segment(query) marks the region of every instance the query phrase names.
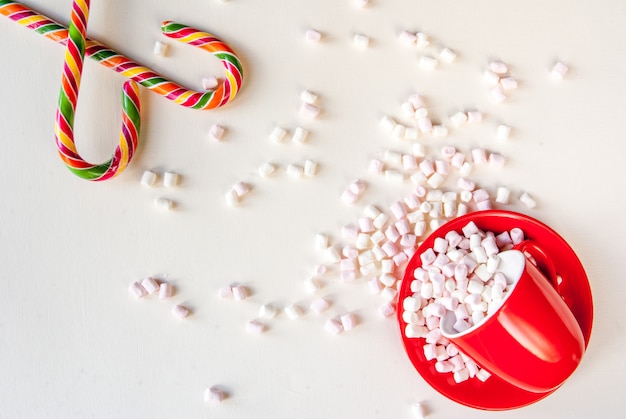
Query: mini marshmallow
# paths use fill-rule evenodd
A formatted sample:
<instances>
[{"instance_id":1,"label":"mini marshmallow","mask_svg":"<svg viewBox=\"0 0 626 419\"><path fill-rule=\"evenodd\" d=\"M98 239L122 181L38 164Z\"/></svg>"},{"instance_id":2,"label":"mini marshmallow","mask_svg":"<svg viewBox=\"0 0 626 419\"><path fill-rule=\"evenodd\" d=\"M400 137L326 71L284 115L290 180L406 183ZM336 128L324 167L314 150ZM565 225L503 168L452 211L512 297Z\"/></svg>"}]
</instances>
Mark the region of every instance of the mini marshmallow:
<instances>
[{"instance_id":1,"label":"mini marshmallow","mask_svg":"<svg viewBox=\"0 0 626 419\"><path fill-rule=\"evenodd\" d=\"M237 301L242 301L249 297L249 291L246 286L240 285L234 285L236 286L232 286L232 290L233 298Z\"/></svg>"},{"instance_id":2,"label":"mini marshmallow","mask_svg":"<svg viewBox=\"0 0 626 419\"><path fill-rule=\"evenodd\" d=\"M500 60L494 60L490 61L488 66L490 71L500 75L505 74L508 72L508 67L506 63Z\"/></svg>"},{"instance_id":3,"label":"mini marshmallow","mask_svg":"<svg viewBox=\"0 0 626 419\"><path fill-rule=\"evenodd\" d=\"M525 238L524 232L519 228L514 228L510 230L510 234L513 244L516 245L522 242Z\"/></svg>"},{"instance_id":4,"label":"mini marshmallow","mask_svg":"<svg viewBox=\"0 0 626 419\"><path fill-rule=\"evenodd\" d=\"M279 143L283 142L287 134L287 130L279 126L275 126L277 127L274 127L269 137L272 141Z\"/></svg>"},{"instance_id":5,"label":"mini marshmallow","mask_svg":"<svg viewBox=\"0 0 626 419\"><path fill-rule=\"evenodd\" d=\"M167 211L174 209L175 205L174 201L168 198L162 197L157 197L154 202L155 206L158 210Z\"/></svg>"},{"instance_id":6,"label":"mini marshmallow","mask_svg":"<svg viewBox=\"0 0 626 419\"><path fill-rule=\"evenodd\" d=\"M490 92L492 98L496 103L500 103L506 100L506 96L501 86L497 86L493 88L492 88Z\"/></svg>"},{"instance_id":7,"label":"mini marshmallow","mask_svg":"<svg viewBox=\"0 0 626 419\"><path fill-rule=\"evenodd\" d=\"M467 122L470 123L478 123L482 122L483 118L483 113L477 110L472 110L467 112Z\"/></svg>"},{"instance_id":8,"label":"mini marshmallow","mask_svg":"<svg viewBox=\"0 0 626 419\"><path fill-rule=\"evenodd\" d=\"M330 302L327 300L323 298L319 298L315 300L310 304L310 306L311 310L317 314L320 314L325 311L330 307Z\"/></svg>"},{"instance_id":9,"label":"mini marshmallow","mask_svg":"<svg viewBox=\"0 0 626 419\"><path fill-rule=\"evenodd\" d=\"M320 42L322 39L322 33L314 29L308 29L305 33L305 39L310 42L315 43Z\"/></svg>"},{"instance_id":10,"label":"mini marshmallow","mask_svg":"<svg viewBox=\"0 0 626 419\"><path fill-rule=\"evenodd\" d=\"M214 386L206 389L204 393L204 401L208 403L219 403L227 398L227 393L219 388Z\"/></svg>"},{"instance_id":11,"label":"mini marshmallow","mask_svg":"<svg viewBox=\"0 0 626 419\"><path fill-rule=\"evenodd\" d=\"M424 419L426 415L424 408L421 403L415 403L411 405L411 411L414 419Z\"/></svg>"},{"instance_id":12,"label":"mini marshmallow","mask_svg":"<svg viewBox=\"0 0 626 419\"><path fill-rule=\"evenodd\" d=\"M143 174L141 180L141 185L143 186L150 187L154 185L156 183L158 176L155 172L149 170L145 170Z\"/></svg>"},{"instance_id":13,"label":"mini marshmallow","mask_svg":"<svg viewBox=\"0 0 626 419\"><path fill-rule=\"evenodd\" d=\"M442 185L445 180L444 176L442 174L438 173L434 173L428 178L427 182L430 187L434 188L438 188Z\"/></svg>"},{"instance_id":14,"label":"mini marshmallow","mask_svg":"<svg viewBox=\"0 0 626 419\"><path fill-rule=\"evenodd\" d=\"M390 302L391 302L395 301L398 293L398 291L394 288L389 287L385 287L381 292L381 297L386 300Z\"/></svg>"},{"instance_id":15,"label":"mini marshmallow","mask_svg":"<svg viewBox=\"0 0 626 419\"><path fill-rule=\"evenodd\" d=\"M517 88L518 86L518 80L511 76L507 76L500 79L500 84L505 91L509 90L513 90Z\"/></svg>"},{"instance_id":16,"label":"mini marshmallow","mask_svg":"<svg viewBox=\"0 0 626 419\"><path fill-rule=\"evenodd\" d=\"M239 204L239 198L235 191L231 188L230 190L226 192L225 197L227 205L233 207Z\"/></svg>"},{"instance_id":17,"label":"mini marshmallow","mask_svg":"<svg viewBox=\"0 0 626 419\"><path fill-rule=\"evenodd\" d=\"M406 130L405 126L401 124L397 124L394 128L392 132L392 138L397 139L403 139L405 135Z\"/></svg>"},{"instance_id":18,"label":"mini marshmallow","mask_svg":"<svg viewBox=\"0 0 626 419\"><path fill-rule=\"evenodd\" d=\"M453 50L447 47L445 47L440 51L439 56L440 60L446 63L451 63L456 60L457 54L454 50Z\"/></svg>"},{"instance_id":19,"label":"mini marshmallow","mask_svg":"<svg viewBox=\"0 0 626 419\"><path fill-rule=\"evenodd\" d=\"M321 233L317 233L315 236L315 247L316 249L321 251L326 250L329 246L330 245L330 241L329 237L325 234Z\"/></svg>"},{"instance_id":20,"label":"mini marshmallow","mask_svg":"<svg viewBox=\"0 0 626 419\"><path fill-rule=\"evenodd\" d=\"M309 90L305 90L301 92L300 98L302 102L312 104L316 103L318 99L318 95L314 92Z\"/></svg>"},{"instance_id":21,"label":"mini marshmallow","mask_svg":"<svg viewBox=\"0 0 626 419\"><path fill-rule=\"evenodd\" d=\"M389 181L397 183L401 183L403 182L405 178L403 173L397 170L389 169L384 171L385 178L388 182Z\"/></svg>"},{"instance_id":22,"label":"mini marshmallow","mask_svg":"<svg viewBox=\"0 0 626 419\"><path fill-rule=\"evenodd\" d=\"M172 314L176 317L180 319L183 319L189 316L190 312L188 308L184 306L179 304L180 305L175 305L172 310Z\"/></svg>"},{"instance_id":23,"label":"mini marshmallow","mask_svg":"<svg viewBox=\"0 0 626 419\"><path fill-rule=\"evenodd\" d=\"M383 128L388 132L391 133L397 124L397 123L391 116L387 115L386 115L381 119L380 123Z\"/></svg>"},{"instance_id":24,"label":"mini marshmallow","mask_svg":"<svg viewBox=\"0 0 626 419\"><path fill-rule=\"evenodd\" d=\"M448 128L443 125L437 124L432 126L432 136L435 137L446 137L448 134Z\"/></svg>"},{"instance_id":25,"label":"mini marshmallow","mask_svg":"<svg viewBox=\"0 0 626 419\"><path fill-rule=\"evenodd\" d=\"M163 173L163 185L170 188L175 187L179 184L180 177L177 173L169 171L167 171Z\"/></svg>"},{"instance_id":26,"label":"mini marshmallow","mask_svg":"<svg viewBox=\"0 0 626 419\"><path fill-rule=\"evenodd\" d=\"M271 319L277 316L279 310L277 306L273 304L264 304L260 307L259 312L259 317L267 319Z\"/></svg>"},{"instance_id":27,"label":"mini marshmallow","mask_svg":"<svg viewBox=\"0 0 626 419\"><path fill-rule=\"evenodd\" d=\"M498 85L500 79L499 75L489 70L485 70L483 73L483 80L489 85L494 86Z\"/></svg>"},{"instance_id":28,"label":"mini marshmallow","mask_svg":"<svg viewBox=\"0 0 626 419\"><path fill-rule=\"evenodd\" d=\"M312 294L316 292L321 289L323 285L321 281L320 280L316 278L310 277L305 280L304 283L305 290L309 293Z\"/></svg>"},{"instance_id":29,"label":"mini marshmallow","mask_svg":"<svg viewBox=\"0 0 626 419\"><path fill-rule=\"evenodd\" d=\"M273 163L269 162L263 162L260 167L259 165L258 171L259 175L264 178L267 178L274 174L277 168Z\"/></svg>"},{"instance_id":30,"label":"mini marshmallow","mask_svg":"<svg viewBox=\"0 0 626 419\"><path fill-rule=\"evenodd\" d=\"M328 332L334 335L337 335L341 333L344 329L342 324L340 321L331 318L327 320L324 326L324 329Z\"/></svg>"},{"instance_id":31,"label":"mini marshmallow","mask_svg":"<svg viewBox=\"0 0 626 419\"><path fill-rule=\"evenodd\" d=\"M481 148L476 148L471 150L472 157L475 164L483 164L487 162L487 154L485 150Z\"/></svg>"},{"instance_id":32,"label":"mini marshmallow","mask_svg":"<svg viewBox=\"0 0 626 419\"><path fill-rule=\"evenodd\" d=\"M354 329L358 323L358 319L354 313L347 313L340 316L340 320L344 331L348 331Z\"/></svg>"},{"instance_id":33,"label":"mini marshmallow","mask_svg":"<svg viewBox=\"0 0 626 419\"><path fill-rule=\"evenodd\" d=\"M391 301L388 301L378 308L378 311L382 317L388 317L393 316L396 311L396 308Z\"/></svg>"},{"instance_id":34,"label":"mini marshmallow","mask_svg":"<svg viewBox=\"0 0 626 419\"><path fill-rule=\"evenodd\" d=\"M203 88L205 91L209 91L213 90L219 86L219 80L214 76L207 76L202 79L202 84Z\"/></svg>"},{"instance_id":35,"label":"mini marshmallow","mask_svg":"<svg viewBox=\"0 0 626 419\"><path fill-rule=\"evenodd\" d=\"M496 139L503 140L509 139L511 131L511 127L504 124L499 124L496 128L496 130L495 135Z\"/></svg>"},{"instance_id":36,"label":"mini marshmallow","mask_svg":"<svg viewBox=\"0 0 626 419\"><path fill-rule=\"evenodd\" d=\"M496 153L490 153L489 155L488 162L490 166L496 167L500 167L500 168L504 166L506 161L505 157L500 154Z\"/></svg>"},{"instance_id":37,"label":"mini marshmallow","mask_svg":"<svg viewBox=\"0 0 626 419\"><path fill-rule=\"evenodd\" d=\"M311 103L305 102L301 104L301 106L299 111L300 115L309 119L314 119L318 117L321 112L321 109L317 106Z\"/></svg>"},{"instance_id":38,"label":"mini marshmallow","mask_svg":"<svg viewBox=\"0 0 626 419\"><path fill-rule=\"evenodd\" d=\"M525 192L523 192L520 197L519 200L528 208L535 208L537 204L535 200L529 193Z\"/></svg>"},{"instance_id":39,"label":"mini marshmallow","mask_svg":"<svg viewBox=\"0 0 626 419\"><path fill-rule=\"evenodd\" d=\"M301 179L304 175L304 168L301 166L297 164L292 163L287 166L286 171L287 175L295 179Z\"/></svg>"},{"instance_id":40,"label":"mini marshmallow","mask_svg":"<svg viewBox=\"0 0 626 419\"><path fill-rule=\"evenodd\" d=\"M295 320L301 317L303 314L302 308L295 304L291 304L284 308L285 315L286 314L290 319Z\"/></svg>"},{"instance_id":41,"label":"mini marshmallow","mask_svg":"<svg viewBox=\"0 0 626 419\"><path fill-rule=\"evenodd\" d=\"M303 144L307 142L308 136L308 132L305 128L301 127L296 127L293 134L292 138L292 142L299 144Z\"/></svg>"},{"instance_id":42,"label":"mini marshmallow","mask_svg":"<svg viewBox=\"0 0 626 419\"><path fill-rule=\"evenodd\" d=\"M366 7L369 3L369 0L354 0L354 3L356 7L362 8Z\"/></svg>"},{"instance_id":43,"label":"mini marshmallow","mask_svg":"<svg viewBox=\"0 0 626 419\"><path fill-rule=\"evenodd\" d=\"M568 66L562 62L561 63L560 61L555 63L550 72L552 78L557 79L555 80L560 80L564 79L566 75L569 70Z\"/></svg>"},{"instance_id":44,"label":"mini marshmallow","mask_svg":"<svg viewBox=\"0 0 626 419\"><path fill-rule=\"evenodd\" d=\"M460 370L453 373L453 378L456 383L460 383L468 380L469 378L469 374L468 369L464 368Z\"/></svg>"},{"instance_id":45,"label":"mini marshmallow","mask_svg":"<svg viewBox=\"0 0 626 419\"><path fill-rule=\"evenodd\" d=\"M173 288L172 284L164 282L160 284L159 289L159 299L163 300L171 298L173 294Z\"/></svg>"},{"instance_id":46,"label":"mini marshmallow","mask_svg":"<svg viewBox=\"0 0 626 419\"><path fill-rule=\"evenodd\" d=\"M450 116L450 120L454 126L460 126L465 123L467 122L467 115L465 112L459 111Z\"/></svg>"},{"instance_id":47,"label":"mini marshmallow","mask_svg":"<svg viewBox=\"0 0 626 419\"><path fill-rule=\"evenodd\" d=\"M509 203L511 191L508 188L504 187L498 187L496 196L495 201L498 203L503 204L507 204Z\"/></svg>"},{"instance_id":48,"label":"mini marshmallow","mask_svg":"<svg viewBox=\"0 0 626 419\"><path fill-rule=\"evenodd\" d=\"M226 129L220 125L214 124L210 127L208 134L210 138L216 141L221 141L223 138L225 134Z\"/></svg>"},{"instance_id":49,"label":"mini marshmallow","mask_svg":"<svg viewBox=\"0 0 626 419\"><path fill-rule=\"evenodd\" d=\"M435 57L428 55L422 55L419 60L419 65L424 69L428 70L432 70L436 68L438 63L438 61Z\"/></svg>"},{"instance_id":50,"label":"mini marshmallow","mask_svg":"<svg viewBox=\"0 0 626 419\"><path fill-rule=\"evenodd\" d=\"M417 126L420 132L423 133L431 133L433 128L433 124L430 118L426 116L427 117L422 117L417 119Z\"/></svg>"},{"instance_id":51,"label":"mini marshmallow","mask_svg":"<svg viewBox=\"0 0 626 419\"><path fill-rule=\"evenodd\" d=\"M334 246L329 246L324 252L324 256L328 263L337 263L341 260L341 256L339 252L335 246L333 245Z\"/></svg>"},{"instance_id":52,"label":"mini marshmallow","mask_svg":"<svg viewBox=\"0 0 626 419\"><path fill-rule=\"evenodd\" d=\"M416 46L419 48L423 48L429 45L430 45L430 41L428 37L425 33L421 32L417 32L416 35L417 39L416 42Z\"/></svg>"},{"instance_id":53,"label":"mini marshmallow","mask_svg":"<svg viewBox=\"0 0 626 419\"><path fill-rule=\"evenodd\" d=\"M129 292L138 299L145 297L148 293L141 283L137 282L133 282L129 287Z\"/></svg>"},{"instance_id":54,"label":"mini marshmallow","mask_svg":"<svg viewBox=\"0 0 626 419\"><path fill-rule=\"evenodd\" d=\"M317 175L318 169L319 164L315 161L307 159L304 163L304 175L307 177L313 177Z\"/></svg>"},{"instance_id":55,"label":"mini marshmallow","mask_svg":"<svg viewBox=\"0 0 626 419\"><path fill-rule=\"evenodd\" d=\"M267 326L261 322L257 320L252 320L246 323L246 331L251 334L258 335L262 334L263 333L267 330Z\"/></svg>"},{"instance_id":56,"label":"mini marshmallow","mask_svg":"<svg viewBox=\"0 0 626 419\"><path fill-rule=\"evenodd\" d=\"M241 181L233 185L232 190L236 193L239 198L243 198L245 196L249 193L251 189L249 185L245 182Z\"/></svg>"},{"instance_id":57,"label":"mini marshmallow","mask_svg":"<svg viewBox=\"0 0 626 419\"><path fill-rule=\"evenodd\" d=\"M143 279L141 283L142 286L148 294L152 294L159 290L159 284L155 279L151 277L146 277L148 278Z\"/></svg>"},{"instance_id":58,"label":"mini marshmallow","mask_svg":"<svg viewBox=\"0 0 626 419\"><path fill-rule=\"evenodd\" d=\"M232 287L233 286L228 285L221 287L218 291L218 296L222 299L228 299L233 298L233 294Z\"/></svg>"},{"instance_id":59,"label":"mini marshmallow","mask_svg":"<svg viewBox=\"0 0 626 419\"><path fill-rule=\"evenodd\" d=\"M160 41L156 41L153 48L153 54L157 56L161 57L165 56L167 52L168 46L166 43Z\"/></svg>"},{"instance_id":60,"label":"mini marshmallow","mask_svg":"<svg viewBox=\"0 0 626 419\"><path fill-rule=\"evenodd\" d=\"M370 43L370 39L367 35L361 34L355 34L353 37L353 41L354 45L358 48L364 49L368 48Z\"/></svg>"},{"instance_id":61,"label":"mini marshmallow","mask_svg":"<svg viewBox=\"0 0 626 419\"><path fill-rule=\"evenodd\" d=\"M419 137L419 132L417 128L411 127L406 127L404 133L403 139L408 140L417 140Z\"/></svg>"},{"instance_id":62,"label":"mini marshmallow","mask_svg":"<svg viewBox=\"0 0 626 419\"><path fill-rule=\"evenodd\" d=\"M417 35L413 32L406 30L404 30L399 34L398 39L401 43L406 45L413 46L416 44L417 40Z\"/></svg>"}]
</instances>

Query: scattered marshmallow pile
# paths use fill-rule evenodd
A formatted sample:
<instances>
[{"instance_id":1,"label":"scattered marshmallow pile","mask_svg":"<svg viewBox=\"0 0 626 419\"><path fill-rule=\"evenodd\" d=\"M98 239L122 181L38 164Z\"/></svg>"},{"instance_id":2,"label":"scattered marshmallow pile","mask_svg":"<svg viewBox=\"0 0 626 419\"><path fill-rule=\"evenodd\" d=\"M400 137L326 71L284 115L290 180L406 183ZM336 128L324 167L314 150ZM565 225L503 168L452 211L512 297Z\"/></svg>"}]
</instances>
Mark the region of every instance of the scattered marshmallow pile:
<instances>
[{"instance_id":1,"label":"scattered marshmallow pile","mask_svg":"<svg viewBox=\"0 0 626 419\"><path fill-rule=\"evenodd\" d=\"M453 63L457 58L457 52L453 49L447 46L437 45L432 41L430 36L420 31L402 30L398 36L399 42L405 45L416 48L424 52L418 58L420 68L427 70L434 70L440 63L449 64Z\"/></svg>"},{"instance_id":2,"label":"scattered marshmallow pile","mask_svg":"<svg viewBox=\"0 0 626 419\"><path fill-rule=\"evenodd\" d=\"M268 321L274 319L282 312L291 320L298 320L306 314L306 308L300 303L292 303L285 306L284 308L274 303L265 303L259 307L258 318L247 321L245 328L248 334L259 335L268 331L270 327ZM355 313L348 312L334 317L328 318L324 325L324 329L331 334L336 335L354 329L359 321ZM250 291L246 286L236 283L221 287L218 291L218 296L224 300L232 299L240 302L246 300L250 295ZM325 314L331 308L332 302L328 297L318 296L310 302L309 307L310 312L320 316ZM316 284L311 291L313 293L321 288L320 284Z\"/></svg>"},{"instance_id":3,"label":"scattered marshmallow pile","mask_svg":"<svg viewBox=\"0 0 626 419\"><path fill-rule=\"evenodd\" d=\"M459 333L481 323L486 317L497 309L512 286L511 280L498 271L499 252L510 248L524 239L524 232L519 227L496 235L492 232L479 230L472 221L462 228L462 234L454 230L449 232L443 237L437 237L432 247L420 254L421 266L414 270L410 286L411 294L402 301L404 328L404 335L408 338L425 338L423 349L427 361L435 361L435 370L441 373L453 373L454 382L459 383L475 377L484 382L490 375L443 337L439 325L442 318L449 313L453 313L456 320L453 327Z\"/></svg>"},{"instance_id":4,"label":"scattered marshmallow pile","mask_svg":"<svg viewBox=\"0 0 626 419\"><path fill-rule=\"evenodd\" d=\"M159 300L168 300L174 295L174 288L172 284L162 280L157 279L153 277L146 277L141 282L137 281L132 283L129 287L129 292L138 299L142 299L152 294L158 294ZM191 310L187 307L181 304L176 304L172 309L172 314L178 318L183 319L191 314Z\"/></svg>"},{"instance_id":5,"label":"scattered marshmallow pile","mask_svg":"<svg viewBox=\"0 0 626 419\"><path fill-rule=\"evenodd\" d=\"M490 94L493 100L497 103L503 102L507 97L507 93L517 89L518 85L517 79L509 73L509 67L504 61L498 60L493 60L488 63L488 67L483 71L483 78L487 84L491 86Z\"/></svg>"},{"instance_id":6,"label":"scattered marshmallow pile","mask_svg":"<svg viewBox=\"0 0 626 419\"><path fill-rule=\"evenodd\" d=\"M181 175L172 171L164 171L162 174L162 179L163 185L167 188L175 188L181 183ZM142 186L150 188L155 187L159 179L160 174L157 171L151 170L144 171L140 182ZM170 211L176 207L176 202L173 200L167 197L160 196L155 199L154 203L156 208L163 211Z\"/></svg>"}]
</instances>

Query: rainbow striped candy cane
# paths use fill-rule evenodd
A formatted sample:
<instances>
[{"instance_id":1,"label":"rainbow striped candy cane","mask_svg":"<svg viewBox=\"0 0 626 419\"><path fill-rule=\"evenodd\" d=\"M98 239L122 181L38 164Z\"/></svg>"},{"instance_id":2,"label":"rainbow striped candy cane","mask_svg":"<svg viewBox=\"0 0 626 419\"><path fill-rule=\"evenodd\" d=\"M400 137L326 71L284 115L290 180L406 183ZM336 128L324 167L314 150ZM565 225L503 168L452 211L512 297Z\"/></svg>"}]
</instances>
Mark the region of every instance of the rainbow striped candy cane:
<instances>
[{"instance_id":1,"label":"rainbow striped candy cane","mask_svg":"<svg viewBox=\"0 0 626 419\"><path fill-rule=\"evenodd\" d=\"M87 162L81 158L76 148L73 129L75 112L81 80L85 50L86 30L89 11L89 0L74 0L69 29L69 35L65 51L65 60L61 88L56 115L55 132L56 145L61 159L72 172L85 179L98 181L108 179L115 176L124 170L132 158L137 146L140 127L140 108L138 87L134 81L128 81L124 83L123 94L123 125L119 144L114 153L113 157L105 163L96 165Z\"/></svg>"},{"instance_id":2,"label":"rainbow striped candy cane","mask_svg":"<svg viewBox=\"0 0 626 419\"><path fill-rule=\"evenodd\" d=\"M162 24L162 31L167 36L198 47L211 53L219 59L226 71L226 78L215 90L200 92L187 89L176 83L167 79L96 41L90 39L83 33L83 43L74 41L74 45L84 45L84 55L91 58L137 83L183 106L194 109L213 109L229 103L235 96L241 87L243 80L242 64L233 50L215 36L181 24L167 21ZM114 176L126 167L136 148L136 141L132 140L133 133L124 131L132 127L139 130L139 103L136 88L131 82L124 86L123 100L124 116L124 127L118 149L110 162L87 169L90 165L80 159L69 136L62 141L64 148L58 148L62 157L71 170L85 178L95 180L103 180ZM14 1L0 0L0 13L18 23L56 42L67 45L70 37L69 29L54 21ZM70 101L59 107L70 127L74 119L67 112L67 105L79 90L71 91L72 84L62 87ZM80 2L87 7L78 8L86 19L82 26L86 26L88 12L88 2ZM134 113L133 104L136 109L136 120ZM82 27L78 21L77 28ZM72 73L75 80L77 74Z\"/></svg>"}]
</instances>

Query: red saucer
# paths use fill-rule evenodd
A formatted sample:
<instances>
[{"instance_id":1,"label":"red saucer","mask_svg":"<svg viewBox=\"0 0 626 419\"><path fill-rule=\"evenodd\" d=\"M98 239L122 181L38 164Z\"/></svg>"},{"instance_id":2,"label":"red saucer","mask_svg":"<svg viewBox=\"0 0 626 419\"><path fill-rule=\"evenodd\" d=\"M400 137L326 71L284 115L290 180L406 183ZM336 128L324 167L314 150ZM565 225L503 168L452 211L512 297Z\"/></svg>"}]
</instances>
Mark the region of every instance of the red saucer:
<instances>
[{"instance_id":1,"label":"red saucer","mask_svg":"<svg viewBox=\"0 0 626 419\"><path fill-rule=\"evenodd\" d=\"M433 361L426 361L423 349L425 338L406 338L404 331L406 324L402 318L401 302L411 294L410 287L413 271L422 264L418 255L433 246L434 240L452 230L460 231L468 222L473 221L481 230L492 231L497 234L518 227L524 231L526 238L536 241L551 256L557 272L563 278L558 291L573 313L581 328L587 347L591 333L593 317L593 303L589 282L581 262L566 241L548 226L526 215L502 210L485 210L464 215L448 222L435 231L424 241L408 264L399 294L398 322L406 353L416 369L433 388L451 400L470 407L486 410L506 410L522 407L538 401L551 394L554 390L547 393L534 393L523 390L493 376L483 383L476 379L471 379L458 384L454 382L452 375L439 373L435 370Z\"/></svg>"}]
</instances>

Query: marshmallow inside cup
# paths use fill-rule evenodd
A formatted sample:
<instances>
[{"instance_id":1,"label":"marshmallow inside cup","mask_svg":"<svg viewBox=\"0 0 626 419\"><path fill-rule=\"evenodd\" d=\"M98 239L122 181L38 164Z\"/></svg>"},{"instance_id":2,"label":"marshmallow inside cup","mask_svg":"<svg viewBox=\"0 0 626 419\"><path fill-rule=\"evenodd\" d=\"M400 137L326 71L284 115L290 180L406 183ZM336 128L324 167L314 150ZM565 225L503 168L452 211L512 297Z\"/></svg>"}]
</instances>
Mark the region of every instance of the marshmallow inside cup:
<instances>
[{"instance_id":1,"label":"marshmallow inside cup","mask_svg":"<svg viewBox=\"0 0 626 419\"><path fill-rule=\"evenodd\" d=\"M463 330L458 330L455 326L459 320L454 312L450 311L443 316L440 323L441 335L446 338L452 338L462 336L470 333L481 327L484 324L494 315L510 296L514 290L516 285L524 270L526 261L524 254L520 251L516 250L509 250L498 253L500 260L497 271L502 273L505 277L507 281L507 290L499 302L498 306L493 309L479 322L470 327Z\"/></svg>"}]
</instances>

